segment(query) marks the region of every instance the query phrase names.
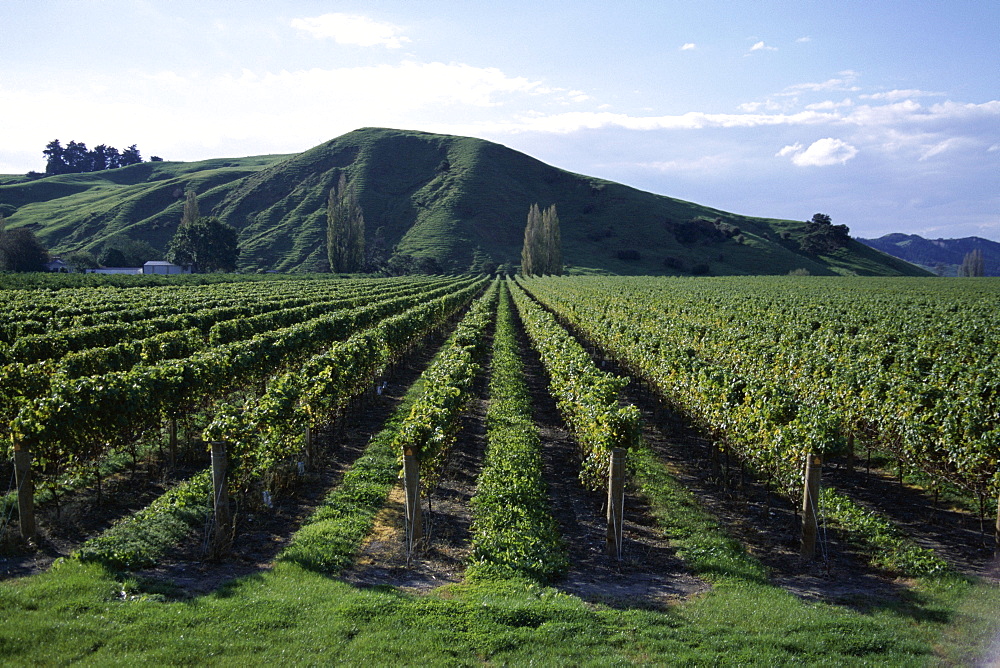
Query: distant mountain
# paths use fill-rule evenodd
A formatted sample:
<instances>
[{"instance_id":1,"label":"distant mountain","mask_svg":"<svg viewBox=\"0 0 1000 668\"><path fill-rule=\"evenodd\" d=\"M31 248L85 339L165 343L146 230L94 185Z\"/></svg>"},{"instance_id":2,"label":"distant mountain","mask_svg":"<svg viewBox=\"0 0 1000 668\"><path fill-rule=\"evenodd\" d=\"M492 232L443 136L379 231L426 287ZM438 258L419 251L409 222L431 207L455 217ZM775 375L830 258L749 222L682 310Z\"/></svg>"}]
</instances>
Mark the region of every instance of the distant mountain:
<instances>
[{"instance_id":1,"label":"distant mountain","mask_svg":"<svg viewBox=\"0 0 1000 668\"><path fill-rule=\"evenodd\" d=\"M575 273L650 274L785 274L798 269L814 274L925 275L925 271L845 237L830 244L801 243L810 231L805 222L742 216L558 169L501 145L474 138L365 127L296 155L209 160L195 163L157 162L98 172L30 179L20 176L0 177L0 209L11 227L29 226L54 253L100 249L113 236L121 233L165 249L180 220L185 189L196 189L202 215L216 215L239 230L242 271L315 271L325 265L325 226L327 194L343 172L355 185L364 214L369 244L380 243L389 251L433 260L446 271L466 271L476 257L518 264L527 214L531 204L558 206L566 268Z\"/></svg>"},{"instance_id":2,"label":"distant mountain","mask_svg":"<svg viewBox=\"0 0 1000 668\"><path fill-rule=\"evenodd\" d=\"M986 276L1000 276L1000 243L978 237L968 237L956 239L941 239L929 240L917 235L894 233L885 235L877 239L868 239L858 238L857 241L893 256L943 275L955 276L966 255L976 249L982 251Z\"/></svg>"}]
</instances>

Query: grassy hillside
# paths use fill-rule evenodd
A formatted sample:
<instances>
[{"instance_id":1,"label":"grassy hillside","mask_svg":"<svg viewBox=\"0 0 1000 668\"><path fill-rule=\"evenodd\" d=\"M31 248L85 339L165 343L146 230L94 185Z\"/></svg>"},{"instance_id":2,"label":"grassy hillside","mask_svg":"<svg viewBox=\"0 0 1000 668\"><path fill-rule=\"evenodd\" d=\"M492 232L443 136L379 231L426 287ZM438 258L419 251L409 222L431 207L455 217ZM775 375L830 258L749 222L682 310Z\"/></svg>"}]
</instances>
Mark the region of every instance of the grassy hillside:
<instances>
[{"instance_id":1,"label":"grassy hillside","mask_svg":"<svg viewBox=\"0 0 1000 668\"><path fill-rule=\"evenodd\" d=\"M42 242L54 253L88 250L99 251L108 238L119 233L147 241L155 247L165 249L179 222L186 188L195 188L201 195L202 213L210 212L214 204L229 188L265 166L286 158L280 155L230 159L215 159L197 162L148 162L117 169L89 173L52 176L33 181L8 177L0 180L0 206L6 205L8 223L11 227L26 226L34 230Z\"/></svg>"},{"instance_id":2,"label":"grassy hillside","mask_svg":"<svg viewBox=\"0 0 1000 668\"><path fill-rule=\"evenodd\" d=\"M654 274L782 274L802 268L812 274L922 275L921 269L851 241L831 255L812 255L799 250L806 223L737 215L555 168L498 144L472 138L366 127L297 155L210 160L196 163L145 163L118 170L38 179L0 178L0 202L12 227L30 226L54 253L99 249L113 234L127 234L164 250L179 221L185 188L196 189L203 215L217 215L240 231L242 270L313 271L325 264L325 198L342 171L356 184L370 240L378 233L387 248L418 257L433 257L448 271L466 271L478 246L498 262L518 263L527 211L532 203L558 206L567 269L579 273Z\"/></svg>"}]
</instances>

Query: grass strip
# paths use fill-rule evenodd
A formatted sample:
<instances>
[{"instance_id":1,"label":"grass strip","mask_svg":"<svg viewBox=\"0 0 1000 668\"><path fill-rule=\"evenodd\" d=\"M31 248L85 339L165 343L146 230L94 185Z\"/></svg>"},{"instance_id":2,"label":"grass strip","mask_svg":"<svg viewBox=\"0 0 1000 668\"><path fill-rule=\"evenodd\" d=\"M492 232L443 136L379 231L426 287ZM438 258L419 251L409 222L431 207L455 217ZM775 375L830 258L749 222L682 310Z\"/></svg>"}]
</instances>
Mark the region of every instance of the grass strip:
<instances>
[{"instance_id":1,"label":"grass strip","mask_svg":"<svg viewBox=\"0 0 1000 668\"><path fill-rule=\"evenodd\" d=\"M132 570L153 566L171 548L204 523L211 510L212 486L210 469L206 469L166 492L141 511L120 520L99 536L85 542L71 557L84 562L98 562L114 570Z\"/></svg>"},{"instance_id":2,"label":"grass strip","mask_svg":"<svg viewBox=\"0 0 1000 668\"><path fill-rule=\"evenodd\" d=\"M629 473L650 505L653 514L662 530L676 548L678 555L694 573L714 583L730 580L738 580L764 584L768 579L768 571L762 563L747 553L742 544L728 535L714 517L702 507L691 491L679 482L649 448L643 445L629 452L628 461Z\"/></svg>"},{"instance_id":3,"label":"grass strip","mask_svg":"<svg viewBox=\"0 0 1000 668\"><path fill-rule=\"evenodd\" d=\"M820 513L823 518L844 532L848 540L862 549L872 565L900 575L914 577L929 577L954 575L953 571L944 560L937 556L933 550L919 546L898 527L880 513L863 507L844 494L833 488L824 487L820 496Z\"/></svg>"},{"instance_id":4,"label":"grass strip","mask_svg":"<svg viewBox=\"0 0 1000 668\"><path fill-rule=\"evenodd\" d=\"M552 581L565 573L568 568L566 549L558 533L557 524L550 511L542 465L540 440L533 421L530 395L524 379L524 367L515 335L509 291L505 284L501 292L493 350L490 398L486 419L488 445L476 492L471 501L473 514L471 555L465 578L470 581L526 577L541 583Z\"/></svg>"}]
</instances>

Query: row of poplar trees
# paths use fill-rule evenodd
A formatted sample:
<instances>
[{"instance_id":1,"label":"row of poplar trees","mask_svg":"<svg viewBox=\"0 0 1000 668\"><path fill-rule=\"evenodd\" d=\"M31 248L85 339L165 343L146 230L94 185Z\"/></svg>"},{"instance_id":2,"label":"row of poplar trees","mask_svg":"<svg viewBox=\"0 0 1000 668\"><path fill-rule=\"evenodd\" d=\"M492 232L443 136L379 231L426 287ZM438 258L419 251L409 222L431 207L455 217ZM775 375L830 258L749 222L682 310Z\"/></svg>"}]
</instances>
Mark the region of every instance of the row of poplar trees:
<instances>
[{"instance_id":1,"label":"row of poplar trees","mask_svg":"<svg viewBox=\"0 0 1000 668\"><path fill-rule=\"evenodd\" d=\"M542 211L536 202L530 208L525 229L521 260L521 273L526 276L535 275L562 275L563 269L560 228L555 204Z\"/></svg>"}]
</instances>

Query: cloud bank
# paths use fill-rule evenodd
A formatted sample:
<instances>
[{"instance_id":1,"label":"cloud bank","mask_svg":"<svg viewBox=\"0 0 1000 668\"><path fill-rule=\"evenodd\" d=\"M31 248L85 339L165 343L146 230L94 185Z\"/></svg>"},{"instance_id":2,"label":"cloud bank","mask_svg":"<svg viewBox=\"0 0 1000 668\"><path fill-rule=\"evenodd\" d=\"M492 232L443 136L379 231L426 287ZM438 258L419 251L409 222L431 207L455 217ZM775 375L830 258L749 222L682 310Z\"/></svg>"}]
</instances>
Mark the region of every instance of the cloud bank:
<instances>
[{"instance_id":1,"label":"cloud bank","mask_svg":"<svg viewBox=\"0 0 1000 668\"><path fill-rule=\"evenodd\" d=\"M293 19L290 23L291 27L304 32L318 39L332 39L339 44L363 46L364 47L381 46L391 49L398 49L411 40L402 34L402 28L391 24L375 21L365 16L340 13L330 13L315 17Z\"/></svg>"}]
</instances>

